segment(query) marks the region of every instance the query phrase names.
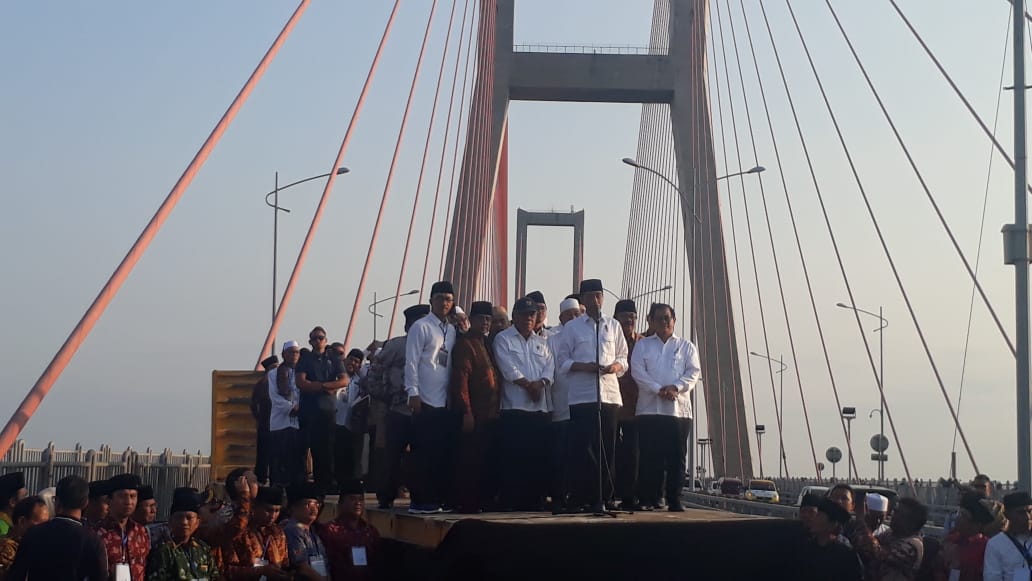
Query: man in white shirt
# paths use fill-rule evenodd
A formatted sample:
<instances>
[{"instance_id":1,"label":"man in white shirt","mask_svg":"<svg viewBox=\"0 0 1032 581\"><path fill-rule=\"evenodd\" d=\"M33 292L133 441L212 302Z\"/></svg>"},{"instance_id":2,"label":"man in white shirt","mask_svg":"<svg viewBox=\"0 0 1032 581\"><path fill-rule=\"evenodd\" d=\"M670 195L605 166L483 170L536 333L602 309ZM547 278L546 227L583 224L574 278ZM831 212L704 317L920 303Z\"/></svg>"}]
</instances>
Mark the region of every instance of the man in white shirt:
<instances>
[{"instance_id":1,"label":"man in white shirt","mask_svg":"<svg viewBox=\"0 0 1032 581\"><path fill-rule=\"evenodd\" d=\"M270 455L270 479L274 485L287 485L304 478L304 464L298 419L300 393L296 383L296 367L300 357L300 344L292 340L283 344L282 355L283 363L277 367L269 370L266 375L270 404L269 431L272 451Z\"/></svg>"},{"instance_id":2,"label":"man in white shirt","mask_svg":"<svg viewBox=\"0 0 1032 581\"><path fill-rule=\"evenodd\" d=\"M552 385L555 372L554 360L546 338L536 333L534 328L539 308L533 299L525 297L516 301L512 311L514 325L498 334L493 345L496 363L503 379L500 422L500 444L502 472L500 503L503 508L525 511L542 509L547 489L547 477L550 412L547 392Z\"/></svg>"},{"instance_id":3,"label":"man in white shirt","mask_svg":"<svg viewBox=\"0 0 1032 581\"><path fill-rule=\"evenodd\" d=\"M1003 499L1006 517L1009 522L1008 530L992 537L987 543L984 558L983 575L984 581L997 581L1028 580L1032 571L1032 537L1029 532L1032 527L1032 497L1025 490L1008 494Z\"/></svg>"},{"instance_id":4,"label":"man in white shirt","mask_svg":"<svg viewBox=\"0 0 1032 581\"><path fill-rule=\"evenodd\" d=\"M551 497L553 514L565 511L566 496L570 492L568 472L569 458L569 435L570 411L565 374L556 371L552 387L546 395L550 396L552 431L551 441L552 457ZM581 315L579 301L573 297L568 297L560 303L559 326L552 329L547 341L553 356L557 353L564 325Z\"/></svg>"},{"instance_id":5,"label":"man in white shirt","mask_svg":"<svg viewBox=\"0 0 1032 581\"><path fill-rule=\"evenodd\" d=\"M639 389L636 412L638 419L640 452L639 489L642 502L646 507L658 504L665 476L668 510L674 512L684 511L680 500L685 472L685 460L693 413L691 407L691 393L701 375L698 351L691 342L674 334L676 315L674 308L666 304L654 303L649 310L648 321L654 334L637 342L632 358L631 369Z\"/></svg>"},{"instance_id":6,"label":"man in white shirt","mask_svg":"<svg viewBox=\"0 0 1032 581\"><path fill-rule=\"evenodd\" d=\"M433 283L431 290L431 313L414 323L409 330L406 345L405 388L413 415L413 435L412 450L415 473L411 484L412 500L409 511L415 514L430 514L440 511L450 490L450 481L452 474L452 453L459 426L455 414L446 408L451 366L451 352L456 340L456 328L449 323L449 316L454 307L454 288L448 280Z\"/></svg>"},{"instance_id":7,"label":"man in white shirt","mask_svg":"<svg viewBox=\"0 0 1032 581\"><path fill-rule=\"evenodd\" d=\"M361 406L357 405L364 394L361 383L368 371L365 361L365 353L360 349L352 349L346 353L342 344L335 348L337 356L343 360L345 370L350 380L349 386L338 390L337 394L335 448L334 466L336 482L341 483L361 477L361 467L365 440L367 416L361 412L368 411L368 402Z\"/></svg>"},{"instance_id":8,"label":"man in white shirt","mask_svg":"<svg viewBox=\"0 0 1032 581\"><path fill-rule=\"evenodd\" d=\"M596 511L603 509L606 502L611 505L613 489L615 437L618 411L622 403L617 379L624 374L628 365L628 350L619 322L602 314L603 288L601 279L588 279L580 283L580 302L585 308L585 314L565 324L556 357L559 372L564 374L567 382L571 417L571 456L574 478L574 503L588 504ZM598 427L601 414L601 433Z\"/></svg>"}]
</instances>

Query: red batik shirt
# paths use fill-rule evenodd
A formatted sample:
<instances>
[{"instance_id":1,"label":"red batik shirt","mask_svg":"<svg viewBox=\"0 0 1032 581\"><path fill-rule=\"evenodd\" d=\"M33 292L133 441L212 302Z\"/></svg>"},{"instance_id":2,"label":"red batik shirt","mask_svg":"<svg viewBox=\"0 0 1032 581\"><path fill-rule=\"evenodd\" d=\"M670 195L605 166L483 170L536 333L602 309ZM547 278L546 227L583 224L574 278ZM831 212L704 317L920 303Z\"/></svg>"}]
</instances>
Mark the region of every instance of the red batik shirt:
<instances>
[{"instance_id":1,"label":"red batik shirt","mask_svg":"<svg viewBox=\"0 0 1032 581\"><path fill-rule=\"evenodd\" d=\"M131 579L135 581L144 581L148 557L150 549L150 540L147 528L128 518L124 531L117 521L111 518L107 518L100 522L95 529L104 544L112 577L117 565L124 562L129 564Z\"/></svg>"},{"instance_id":2,"label":"red batik shirt","mask_svg":"<svg viewBox=\"0 0 1032 581\"><path fill-rule=\"evenodd\" d=\"M285 570L289 564L289 559L286 536L281 528L275 524L270 524L259 528L246 528L233 542L233 554L226 556L226 570L229 577L234 579L238 578L245 579L253 572L255 560L260 559L267 561L269 565Z\"/></svg>"},{"instance_id":3,"label":"red batik shirt","mask_svg":"<svg viewBox=\"0 0 1032 581\"><path fill-rule=\"evenodd\" d=\"M316 529L325 546L329 562L330 575L332 579L346 579L351 580L372 579L370 568L374 563L375 556L379 543L379 535L375 528L363 522L350 523L337 519L327 524L320 526ZM366 552L367 566L355 566L352 561L352 551L353 547L364 547Z\"/></svg>"}]
</instances>

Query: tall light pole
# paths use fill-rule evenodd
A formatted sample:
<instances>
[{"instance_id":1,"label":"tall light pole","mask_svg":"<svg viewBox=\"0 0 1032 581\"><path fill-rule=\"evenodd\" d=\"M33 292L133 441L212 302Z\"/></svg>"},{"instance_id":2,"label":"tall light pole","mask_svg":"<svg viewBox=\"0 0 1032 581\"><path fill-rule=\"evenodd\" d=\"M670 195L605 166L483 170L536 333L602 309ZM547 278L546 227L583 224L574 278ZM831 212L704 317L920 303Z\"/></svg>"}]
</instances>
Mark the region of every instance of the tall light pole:
<instances>
[{"instance_id":1,"label":"tall light pole","mask_svg":"<svg viewBox=\"0 0 1032 581\"><path fill-rule=\"evenodd\" d=\"M840 302L836 306L871 316L879 319L881 323L879 327L872 331L879 333L879 365L878 382L880 398L879 417L880 415L880 428L879 435L883 441L885 437L885 428L884 423L885 419L884 408L885 410L884 381L884 330L888 325L888 321L883 316L883 307L879 306L878 314L862 309L850 306ZM878 467L878 476L879 482L884 481L884 464L885 456L884 452L879 452Z\"/></svg>"},{"instance_id":2,"label":"tall light pole","mask_svg":"<svg viewBox=\"0 0 1032 581\"><path fill-rule=\"evenodd\" d=\"M841 412L842 418L847 422L847 450L849 458L847 460L847 483L852 481L853 476L857 476L852 471L852 466L853 460L852 456L851 433L851 421L856 418L856 411L855 407L842 407Z\"/></svg>"},{"instance_id":3,"label":"tall light pole","mask_svg":"<svg viewBox=\"0 0 1032 581\"><path fill-rule=\"evenodd\" d=\"M760 476L761 478L765 477L763 466L762 441L762 436L765 432L765 425L757 424L755 427L755 432L757 436Z\"/></svg>"},{"instance_id":4,"label":"tall light pole","mask_svg":"<svg viewBox=\"0 0 1032 581\"><path fill-rule=\"evenodd\" d=\"M710 438L698 438L697 443L700 449L700 460L699 458L700 465L704 474L709 474L707 458L708 460L707 449L710 443ZM711 473L710 476L714 476Z\"/></svg>"},{"instance_id":5,"label":"tall light pole","mask_svg":"<svg viewBox=\"0 0 1032 581\"><path fill-rule=\"evenodd\" d=\"M785 454L783 435L784 425L784 396L783 385L784 373L788 367L783 360L783 355L779 355L779 358L775 359L767 355L754 352L750 352L750 355L768 360L768 364L773 363L778 363L782 368L775 373L779 373L779 398L780 402L775 402L776 407L780 403L778 414L779 422L779 478L783 477L782 466L787 470L787 462Z\"/></svg>"},{"instance_id":6,"label":"tall light pole","mask_svg":"<svg viewBox=\"0 0 1032 581\"><path fill-rule=\"evenodd\" d=\"M656 293L670 290L674 287L668 284L663 287L644 292L634 296L630 297L630 300L636 300L643 297Z\"/></svg>"},{"instance_id":7,"label":"tall light pole","mask_svg":"<svg viewBox=\"0 0 1032 581\"><path fill-rule=\"evenodd\" d=\"M275 189L265 195L265 203L274 210L273 235L272 276L272 302L271 313L274 324L278 307L278 288L277 281L278 259L278 217L280 211L290 213L289 209L279 206L278 201L279 192L307 182L322 178L329 177L330 173L313 176L296 181L281 187L278 182L278 172L276 170L274 180ZM346 167L341 167L336 170L336 175L343 175L351 171ZM275 338L272 339L271 355L275 355ZM273 196L272 202L268 199Z\"/></svg>"},{"instance_id":8,"label":"tall light pole","mask_svg":"<svg viewBox=\"0 0 1032 581\"><path fill-rule=\"evenodd\" d=\"M368 309L374 318L374 328L373 341L376 341L378 326L377 328L378 319L383 316L378 313L376 308L378 304L405 296L409 296L418 293L418 288L407 292L382 299L377 300L377 293L374 291L374 302L369 305ZM388 330L389 335L390 330Z\"/></svg>"}]
</instances>

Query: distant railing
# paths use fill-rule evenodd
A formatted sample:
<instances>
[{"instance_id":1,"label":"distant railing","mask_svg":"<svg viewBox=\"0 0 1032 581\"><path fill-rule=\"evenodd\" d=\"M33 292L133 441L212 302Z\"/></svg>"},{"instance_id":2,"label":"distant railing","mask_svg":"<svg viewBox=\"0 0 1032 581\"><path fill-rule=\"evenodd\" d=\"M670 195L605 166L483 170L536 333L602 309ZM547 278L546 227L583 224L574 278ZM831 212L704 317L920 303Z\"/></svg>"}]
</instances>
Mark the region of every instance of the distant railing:
<instances>
[{"instance_id":1,"label":"distant railing","mask_svg":"<svg viewBox=\"0 0 1032 581\"><path fill-rule=\"evenodd\" d=\"M75 474L89 481L105 479L120 473L138 474L144 483L153 486L159 505L159 517L170 505L173 488L191 486L202 490L211 480L210 456L186 453L173 453L170 448L157 453L149 449L141 453L128 448L122 452L114 452L109 445L102 445L98 450L90 449L86 450L78 443L73 450L57 450L52 442L44 449L27 448L23 440L18 440L0 461L0 473L24 472L27 490L32 494L55 485L60 479Z\"/></svg>"},{"instance_id":2,"label":"distant railing","mask_svg":"<svg viewBox=\"0 0 1032 581\"><path fill-rule=\"evenodd\" d=\"M518 44L513 47L514 52L529 53L555 53L578 54L623 54L636 55L665 54L665 52L659 52L646 46L614 45L572 45L550 44Z\"/></svg>"}]
</instances>

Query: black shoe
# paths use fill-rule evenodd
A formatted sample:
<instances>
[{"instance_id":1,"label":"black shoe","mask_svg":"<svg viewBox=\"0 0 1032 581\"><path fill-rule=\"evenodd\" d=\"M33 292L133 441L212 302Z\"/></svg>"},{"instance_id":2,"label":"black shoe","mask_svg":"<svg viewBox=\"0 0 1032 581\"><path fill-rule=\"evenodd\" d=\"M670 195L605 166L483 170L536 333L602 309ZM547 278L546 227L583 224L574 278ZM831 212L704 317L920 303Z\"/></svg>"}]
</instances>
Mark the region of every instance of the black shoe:
<instances>
[{"instance_id":1,"label":"black shoe","mask_svg":"<svg viewBox=\"0 0 1032 581\"><path fill-rule=\"evenodd\" d=\"M680 501L675 503L670 503L667 510L670 512L684 512L685 508L681 505Z\"/></svg>"}]
</instances>

